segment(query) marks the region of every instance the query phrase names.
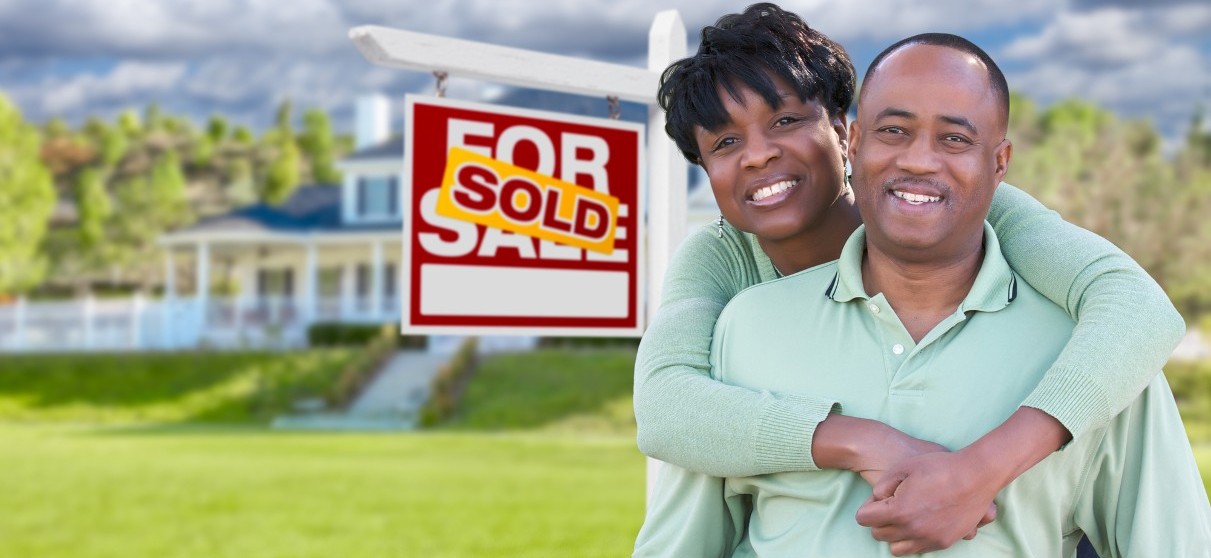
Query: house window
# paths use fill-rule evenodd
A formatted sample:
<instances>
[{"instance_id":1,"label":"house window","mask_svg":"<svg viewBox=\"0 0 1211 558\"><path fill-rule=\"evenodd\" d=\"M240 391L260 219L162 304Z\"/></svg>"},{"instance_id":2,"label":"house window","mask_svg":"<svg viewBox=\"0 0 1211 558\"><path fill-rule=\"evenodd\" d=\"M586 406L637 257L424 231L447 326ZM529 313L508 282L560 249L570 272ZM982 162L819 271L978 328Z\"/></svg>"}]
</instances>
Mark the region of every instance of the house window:
<instances>
[{"instance_id":1,"label":"house window","mask_svg":"<svg viewBox=\"0 0 1211 558\"><path fill-rule=\"evenodd\" d=\"M259 269L257 273L257 293L258 297L272 297L276 296L289 297L293 296L293 270L289 268L279 268L277 269Z\"/></svg>"},{"instance_id":2,"label":"house window","mask_svg":"<svg viewBox=\"0 0 1211 558\"><path fill-rule=\"evenodd\" d=\"M368 297L371 291L371 266L367 264L358 264L356 268L356 295L360 298Z\"/></svg>"},{"instance_id":3,"label":"house window","mask_svg":"<svg viewBox=\"0 0 1211 558\"><path fill-rule=\"evenodd\" d=\"M356 268L356 292L358 297L369 297L372 291L372 266L368 264L358 264ZM394 263L385 263L383 267L383 284L382 288L384 297L389 298L395 296L397 291L396 274L396 267Z\"/></svg>"},{"instance_id":4,"label":"house window","mask_svg":"<svg viewBox=\"0 0 1211 558\"><path fill-rule=\"evenodd\" d=\"M384 294L387 299L395 296L397 291L396 268L395 263L387 263L384 267Z\"/></svg>"},{"instance_id":5,"label":"house window","mask_svg":"<svg viewBox=\"0 0 1211 558\"><path fill-rule=\"evenodd\" d=\"M398 180L396 176L387 177L364 177L358 179L358 214L363 217L392 217L398 215Z\"/></svg>"}]
</instances>

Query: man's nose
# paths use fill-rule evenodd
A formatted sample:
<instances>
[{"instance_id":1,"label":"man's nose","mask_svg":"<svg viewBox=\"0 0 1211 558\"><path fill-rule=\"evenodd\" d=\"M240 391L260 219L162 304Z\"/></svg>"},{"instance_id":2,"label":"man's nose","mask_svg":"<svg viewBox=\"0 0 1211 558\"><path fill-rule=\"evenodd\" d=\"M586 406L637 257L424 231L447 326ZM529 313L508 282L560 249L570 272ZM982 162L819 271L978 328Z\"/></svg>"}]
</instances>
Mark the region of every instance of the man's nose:
<instances>
[{"instance_id":1,"label":"man's nose","mask_svg":"<svg viewBox=\"0 0 1211 558\"><path fill-rule=\"evenodd\" d=\"M942 163L932 138L926 135L916 135L911 140L899 154L897 158L897 164L900 169L913 174L929 174L937 172Z\"/></svg>"}]
</instances>

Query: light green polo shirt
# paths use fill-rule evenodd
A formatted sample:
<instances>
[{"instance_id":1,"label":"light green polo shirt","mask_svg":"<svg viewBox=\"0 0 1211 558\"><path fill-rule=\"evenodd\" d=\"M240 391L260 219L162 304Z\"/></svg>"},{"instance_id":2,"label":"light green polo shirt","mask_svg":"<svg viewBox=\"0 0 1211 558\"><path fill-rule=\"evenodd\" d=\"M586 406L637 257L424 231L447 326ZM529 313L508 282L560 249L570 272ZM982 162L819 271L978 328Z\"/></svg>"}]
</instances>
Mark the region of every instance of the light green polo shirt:
<instances>
[{"instance_id":1,"label":"light green polo shirt","mask_svg":"<svg viewBox=\"0 0 1211 558\"><path fill-rule=\"evenodd\" d=\"M837 261L746 289L728 304L717 323L711 357L714 376L725 383L774 392L809 394L845 402L845 414L880 420L908 434L955 449L968 445L1009 417L1037 384L1067 342L1074 324L1064 312L1015 277L1002 256L994 231L985 225L985 256L974 284L957 310L915 344L882 294L866 295L861 278L864 227L854 232ZM997 496L998 520L980 529L977 537L930 556L949 557L1071 557L1082 532L1086 532L1102 556L1211 556L1211 510L1167 383L1158 376L1139 399L1107 426L1080 438L1027 472ZM853 517L872 490L856 473L834 470L780 473L722 479L693 473L665 463L661 468L645 524L637 540L635 556L840 557L891 556L888 545L877 541Z\"/></svg>"}]
</instances>

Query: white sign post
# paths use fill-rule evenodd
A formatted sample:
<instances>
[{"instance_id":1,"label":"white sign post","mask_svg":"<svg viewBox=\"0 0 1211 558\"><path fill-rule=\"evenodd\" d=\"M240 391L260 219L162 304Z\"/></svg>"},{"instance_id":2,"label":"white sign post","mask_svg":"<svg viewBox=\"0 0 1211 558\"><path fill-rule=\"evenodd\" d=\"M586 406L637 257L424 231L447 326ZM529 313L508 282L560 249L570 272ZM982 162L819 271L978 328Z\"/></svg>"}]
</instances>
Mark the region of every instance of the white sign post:
<instances>
[{"instance_id":1,"label":"white sign post","mask_svg":"<svg viewBox=\"0 0 1211 558\"><path fill-rule=\"evenodd\" d=\"M647 130L648 254L646 296L648 310L645 314L650 320L660 303L660 292L668 262L685 234L687 175L684 161L675 144L663 131L664 116L655 99L660 73L670 64L686 55L686 31L678 11L668 10L657 14L650 29L648 68L644 69L373 26L356 27L348 35L367 59L374 64L404 69L446 72L450 74L520 86L588 95L615 96L622 100L644 103L650 107ZM648 459L648 492L650 496L658 461Z\"/></svg>"}]
</instances>

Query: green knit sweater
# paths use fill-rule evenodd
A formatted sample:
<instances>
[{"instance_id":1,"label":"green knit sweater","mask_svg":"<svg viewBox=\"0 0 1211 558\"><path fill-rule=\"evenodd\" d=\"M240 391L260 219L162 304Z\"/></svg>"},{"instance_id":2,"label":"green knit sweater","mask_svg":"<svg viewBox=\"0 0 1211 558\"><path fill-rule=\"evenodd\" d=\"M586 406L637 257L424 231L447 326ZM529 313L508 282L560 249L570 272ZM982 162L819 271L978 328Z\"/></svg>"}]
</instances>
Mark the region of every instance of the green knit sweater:
<instances>
[{"instance_id":1,"label":"green knit sweater","mask_svg":"<svg viewBox=\"0 0 1211 558\"><path fill-rule=\"evenodd\" d=\"M725 304L744 288L775 278L778 273L753 236L726 225L721 239L714 225L691 233L675 255L666 273L661 306L643 338L636 358L634 399L639 448L648 456L713 476L743 476L817 469L811 455L811 440L817 424L830 412L843 411L843 401L757 391L726 385L710 378L708 361L713 327ZM1101 237L1069 223L1014 186L1000 184L987 217L1000 239L1003 253L1016 273L1042 294L1067 311L1078 324L1064 350L1022 405L1040 409L1059 420L1077 438L1092 427L1103 425L1134 400L1165 362L1184 333L1185 324L1161 288L1130 257Z\"/></svg>"}]
</instances>

